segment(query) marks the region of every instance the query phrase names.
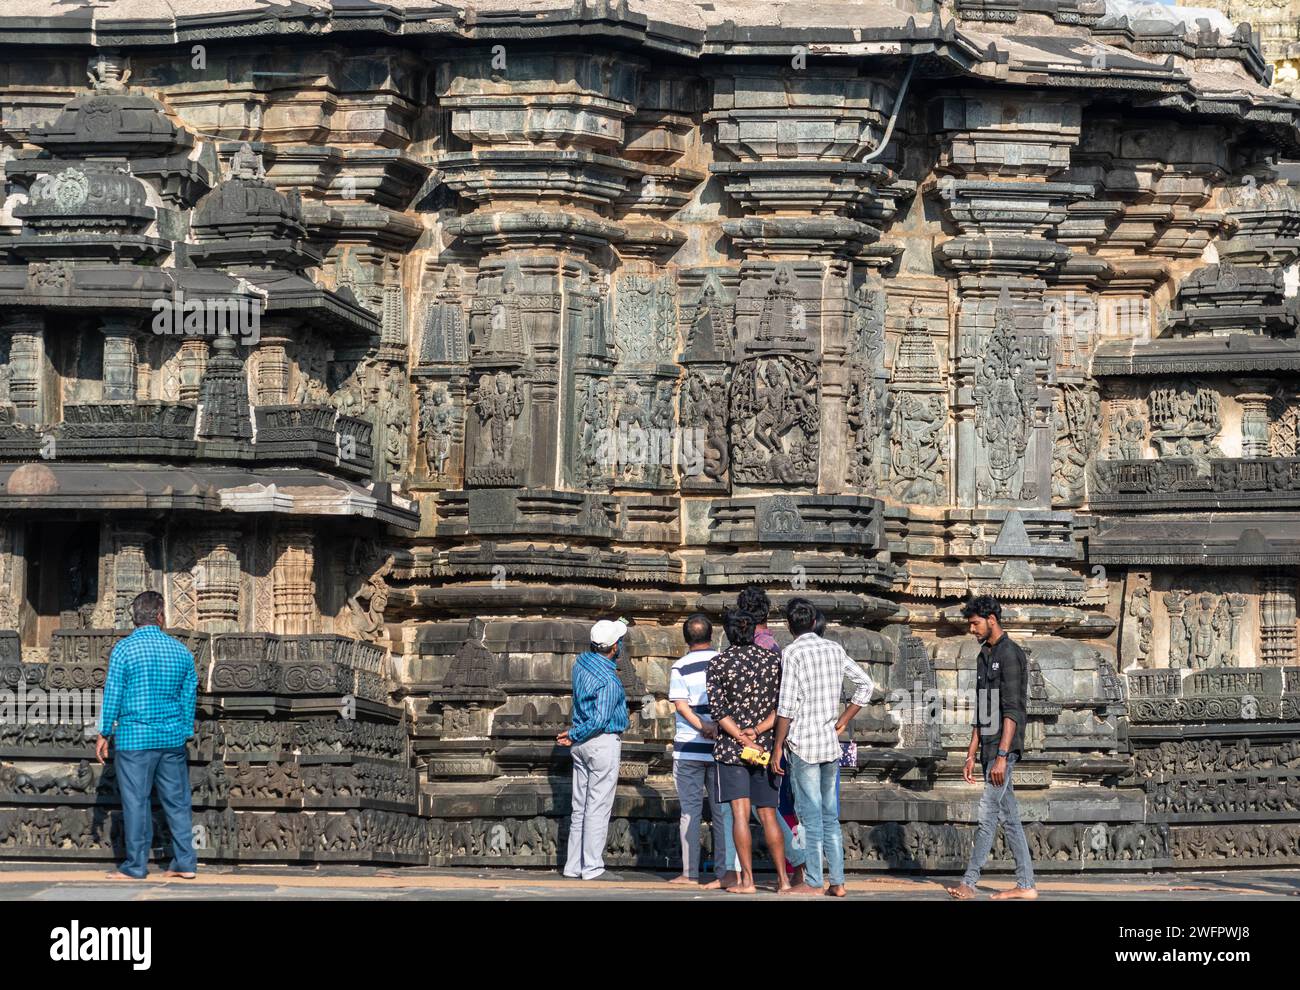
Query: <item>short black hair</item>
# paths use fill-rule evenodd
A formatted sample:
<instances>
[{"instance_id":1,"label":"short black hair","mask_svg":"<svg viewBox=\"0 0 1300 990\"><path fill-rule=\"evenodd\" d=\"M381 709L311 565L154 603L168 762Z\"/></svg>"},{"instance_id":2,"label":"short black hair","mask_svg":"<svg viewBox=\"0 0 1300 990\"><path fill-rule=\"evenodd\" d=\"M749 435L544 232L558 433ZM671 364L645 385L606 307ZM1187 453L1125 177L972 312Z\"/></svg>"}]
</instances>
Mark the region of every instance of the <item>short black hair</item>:
<instances>
[{"instance_id":1,"label":"short black hair","mask_svg":"<svg viewBox=\"0 0 1300 990\"><path fill-rule=\"evenodd\" d=\"M816 609L817 617L812 631L819 637L823 637L828 623L826 616L820 608Z\"/></svg>"},{"instance_id":2,"label":"short black hair","mask_svg":"<svg viewBox=\"0 0 1300 990\"><path fill-rule=\"evenodd\" d=\"M724 629L730 646L746 646L753 645L755 630L761 623L758 617L754 614L741 609L733 609L726 612L724 616Z\"/></svg>"},{"instance_id":3,"label":"short black hair","mask_svg":"<svg viewBox=\"0 0 1300 990\"><path fill-rule=\"evenodd\" d=\"M785 610L787 623L791 634L796 637L815 630L819 612L816 607L806 598L797 597L790 600Z\"/></svg>"},{"instance_id":4,"label":"short black hair","mask_svg":"<svg viewBox=\"0 0 1300 990\"><path fill-rule=\"evenodd\" d=\"M702 613L695 613L688 617L684 622L682 627L684 639L687 645L694 645L712 642L713 627L712 623L708 617Z\"/></svg>"},{"instance_id":5,"label":"short black hair","mask_svg":"<svg viewBox=\"0 0 1300 990\"><path fill-rule=\"evenodd\" d=\"M984 618L996 618L1000 626L1002 619L1002 609L1000 604L994 597L987 595L982 595L968 600L962 608L962 616L967 619L977 616Z\"/></svg>"},{"instance_id":6,"label":"short black hair","mask_svg":"<svg viewBox=\"0 0 1300 990\"><path fill-rule=\"evenodd\" d=\"M760 625L766 623L771 609L769 597L764 589L756 585L749 585L738 594L737 603L737 610L746 612L754 616Z\"/></svg>"}]
</instances>

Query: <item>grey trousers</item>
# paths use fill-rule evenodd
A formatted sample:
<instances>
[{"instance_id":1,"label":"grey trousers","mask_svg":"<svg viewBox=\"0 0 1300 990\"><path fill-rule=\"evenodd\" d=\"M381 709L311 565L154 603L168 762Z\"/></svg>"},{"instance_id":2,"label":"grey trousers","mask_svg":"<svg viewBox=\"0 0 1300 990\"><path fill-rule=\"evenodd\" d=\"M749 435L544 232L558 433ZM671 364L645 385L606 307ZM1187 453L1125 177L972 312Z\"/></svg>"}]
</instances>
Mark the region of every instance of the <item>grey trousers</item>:
<instances>
[{"instance_id":1,"label":"grey trousers","mask_svg":"<svg viewBox=\"0 0 1300 990\"><path fill-rule=\"evenodd\" d=\"M699 839L704 797L707 788L710 802L714 875L720 879L727 870L726 855L730 843L726 824L725 803L720 806L714 799L715 789L716 764L713 760L699 761L678 758L674 760L673 774L680 807L680 820L679 827L682 855L682 874L695 879L699 878L700 846Z\"/></svg>"},{"instance_id":2,"label":"grey trousers","mask_svg":"<svg viewBox=\"0 0 1300 990\"><path fill-rule=\"evenodd\" d=\"M962 882L972 888L978 882L982 868L992 849L998 825L1002 825L1007 842L1012 852L1016 867L1017 886L1023 889L1033 888L1034 884L1031 856L1013 790L1012 777L1017 758L1014 753L1008 757L1005 783L999 787L987 778L992 764L984 767L985 785L979 807L979 823L967 869Z\"/></svg>"},{"instance_id":3,"label":"grey trousers","mask_svg":"<svg viewBox=\"0 0 1300 990\"><path fill-rule=\"evenodd\" d=\"M591 879L605 871L603 857L619 772L621 749L621 736L614 734L602 733L570 748L573 763L572 804L566 864L562 873L573 878Z\"/></svg>"}]
</instances>

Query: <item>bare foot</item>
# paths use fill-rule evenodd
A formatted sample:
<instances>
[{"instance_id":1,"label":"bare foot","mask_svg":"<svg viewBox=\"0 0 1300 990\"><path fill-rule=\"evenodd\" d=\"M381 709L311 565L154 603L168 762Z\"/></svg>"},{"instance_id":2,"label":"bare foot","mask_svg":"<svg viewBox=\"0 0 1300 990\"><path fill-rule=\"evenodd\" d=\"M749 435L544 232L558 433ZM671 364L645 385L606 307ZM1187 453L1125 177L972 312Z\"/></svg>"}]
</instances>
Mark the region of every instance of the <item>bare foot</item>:
<instances>
[{"instance_id":1,"label":"bare foot","mask_svg":"<svg viewBox=\"0 0 1300 990\"><path fill-rule=\"evenodd\" d=\"M792 896L820 896L824 893L821 888L813 887L803 882L801 882L777 892L783 894L788 894Z\"/></svg>"},{"instance_id":2,"label":"bare foot","mask_svg":"<svg viewBox=\"0 0 1300 990\"><path fill-rule=\"evenodd\" d=\"M195 879L196 875L194 872L186 872L167 870L161 875L165 878Z\"/></svg>"},{"instance_id":3,"label":"bare foot","mask_svg":"<svg viewBox=\"0 0 1300 990\"><path fill-rule=\"evenodd\" d=\"M950 896L958 900L968 900L977 898L977 891L972 887L964 883L957 886L945 888Z\"/></svg>"},{"instance_id":4,"label":"bare foot","mask_svg":"<svg viewBox=\"0 0 1300 990\"><path fill-rule=\"evenodd\" d=\"M723 885L720 879L715 878L714 880L702 885L702 889L709 890L718 889L722 889Z\"/></svg>"},{"instance_id":5,"label":"bare foot","mask_svg":"<svg viewBox=\"0 0 1300 990\"><path fill-rule=\"evenodd\" d=\"M105 874L106 879L125 881L138 881L144 878L136 878L118 871L113 871Z\"/></svg>"},{"instance_id":6,"label":"bare foot","mask_svg":"<svg viewBox=\"0 0 1300 990\"><path fill-rule=\"evenodd\" d=\"M845 885L842 884L838 885L831 885L826 892L826 896L843 898L847 896L847 891Z\"/></svg>"},{"instance_id":7,"label":"bare foot","mask_svg":"<svg viewBox=\"0 0 1300 990\"><path fill-rule=\"evenodd\" d=\"M794 867L791 879L791 883L797 886L805 883L805 869L804 865L799 865Z\"/></svg>"},{"instance_id":8,"label":"bare foot","mask_svg":"<svg viewBox=\"0 0 1300 990\"><path fill-rule=\"evenodd\" d=\"M1036 888L1025 888L1015 887L992 895L991 900L1014 900L1018 899L1029 900L1037 899L1038 895Z\"/></svg>"},{"instance_id":9,"label":"bare foot","mask_svg":"<svg viewBox=\"0 0 1300 990\"><path fill-rule=\"evenodd\" d=\"M740 879L740 875L734 871L727 871L721 879L721 887L724 889L729 889L739 883Z\"/></svg>"},{"instance_id":10,"label":"bare foot","mask_svg":"<svg viewBox=\"0 0 1300 990\"><path fill-rule=\"evenodd\" d=\"M668 881L671 884L697 884L697 879L684 875L680 875Z\"/></svg>"},{"instance_id":11,"label":"bare foot","mask_svg":"<svg viewBox=\"0 0 1300 990\"><path fill-rule=\"evenodd\" d=\"M751 880L747 883L742 879L733 886L726 888L726 892L734 894L754 894L758 892L756 887Z\"/></svg>"}]
</instances>

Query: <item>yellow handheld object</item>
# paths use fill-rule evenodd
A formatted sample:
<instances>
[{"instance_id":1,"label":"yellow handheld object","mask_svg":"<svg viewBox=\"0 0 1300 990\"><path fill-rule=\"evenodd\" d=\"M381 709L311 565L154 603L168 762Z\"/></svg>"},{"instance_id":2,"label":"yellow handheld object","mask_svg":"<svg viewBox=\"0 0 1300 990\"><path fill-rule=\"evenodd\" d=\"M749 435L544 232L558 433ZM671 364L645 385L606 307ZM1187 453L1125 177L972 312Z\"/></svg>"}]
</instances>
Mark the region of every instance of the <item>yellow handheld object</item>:
<instances>
[{"instance_id":1,"label":"yellow handheld object","mask_svg":"<svg viewBox=\"0 0 1300 990\"><path fill-rule=\"evenodd\" d=\"M766 751L748 746L744 746L740 755L742 760L761 766L768 766L770 759L770 753Z\"/></svg>"}]
</instances>

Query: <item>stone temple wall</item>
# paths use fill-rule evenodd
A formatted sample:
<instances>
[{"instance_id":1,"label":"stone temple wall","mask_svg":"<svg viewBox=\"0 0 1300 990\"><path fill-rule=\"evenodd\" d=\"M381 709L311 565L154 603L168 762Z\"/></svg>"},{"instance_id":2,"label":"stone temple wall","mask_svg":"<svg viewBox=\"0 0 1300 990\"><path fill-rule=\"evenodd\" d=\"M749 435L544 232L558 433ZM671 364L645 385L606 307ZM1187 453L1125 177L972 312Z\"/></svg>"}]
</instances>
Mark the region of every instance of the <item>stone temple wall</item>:
<instances>
[{"instance_id":1,"label":"stone temple wall","mask_svg":"<svg viewBox=\"0 0 1300 990\"><path fill-rule=\"evenodd\" d=\"M94 689L139 590L159 589L201 672L200 731L191 747L201 856L212 859L553 866L566 838L568 757L552 740L569 720L569 667L595 617L629 617L629 711L609 861L668 869L678 857L666 681L687 613L721 614L745 584L813 599L880 689L851 727L859 764L841 775L847 858L851 869L960 869L970 848L977 791L959 780L970 716L926 720L928 700L973 690L975 646L959 616L966 595L992 593L1031 659L1030 724L1017 786L1039 869L1119 869L1300 863L1300 661L1296 653L1300 534L1300 357L1295 286L1300 200L1275 167L1300 152L1300 105L1272 91L1254 36L1134 25L1095 0L770 3L353 3L216 0L192 15L11 0L0 14L0 367L0 675L8 691ZM120 837L114 785L79 732L26 710L0 727L0 857L107 857ZM215 313L237 320L238 332L211 333Z\"/></svg>"}]
</instances>

